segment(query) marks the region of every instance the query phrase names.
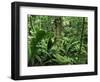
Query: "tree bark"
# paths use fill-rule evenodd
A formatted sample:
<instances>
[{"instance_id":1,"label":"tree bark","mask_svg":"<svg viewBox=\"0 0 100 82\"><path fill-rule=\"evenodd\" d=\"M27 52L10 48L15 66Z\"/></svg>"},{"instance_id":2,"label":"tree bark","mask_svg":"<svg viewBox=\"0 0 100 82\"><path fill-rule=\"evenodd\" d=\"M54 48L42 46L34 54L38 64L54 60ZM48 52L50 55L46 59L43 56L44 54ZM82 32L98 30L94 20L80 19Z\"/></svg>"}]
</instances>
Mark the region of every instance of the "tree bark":
<instances>
[{"instance_id":1,"label":"tree bark","mask_svg":"<svg viewBox=\"0 0 100 82\"><path fill-rule=\"evenodd\" d=\"M63 30L62 21L62 17L55 17L54 24L55 24L54 31L54 36L57 38L55 39L59 39L61 36L61 34Z\"/></svg>"}]
</instances>

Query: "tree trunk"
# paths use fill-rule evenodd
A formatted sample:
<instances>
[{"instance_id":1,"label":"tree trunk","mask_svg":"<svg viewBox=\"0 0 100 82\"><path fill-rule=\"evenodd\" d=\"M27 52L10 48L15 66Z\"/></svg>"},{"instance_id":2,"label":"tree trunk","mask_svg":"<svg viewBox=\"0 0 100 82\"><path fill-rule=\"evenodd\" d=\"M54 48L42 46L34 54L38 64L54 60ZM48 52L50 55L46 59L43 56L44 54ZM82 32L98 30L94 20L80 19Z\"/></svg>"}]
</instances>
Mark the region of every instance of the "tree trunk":
<instances>
[{"instance_id":1,"label":"tree trunk","mask_svg":"<svg viewBox=\"0 0 100 82\"><path fill-rule=\"evenodd\" d=\"M63 30L62 21L62 17L55 17L54 24L55 25L54 30L54 36L57 38L55 39L59 39L61 36L61 34Z\"/></svg>"},{"instance_id":2,"label":"tree trunk","mask_svg":"<svg viewBox=\"0 0 100 82\"><path fill-rule=\"evenodd\" d=\"M83 26L81 30L80 42L80 46L79 55L81 52L83 41L83 36L85 25L85 17L82 18L83 22Z\"/></svg>"}]
</instances>

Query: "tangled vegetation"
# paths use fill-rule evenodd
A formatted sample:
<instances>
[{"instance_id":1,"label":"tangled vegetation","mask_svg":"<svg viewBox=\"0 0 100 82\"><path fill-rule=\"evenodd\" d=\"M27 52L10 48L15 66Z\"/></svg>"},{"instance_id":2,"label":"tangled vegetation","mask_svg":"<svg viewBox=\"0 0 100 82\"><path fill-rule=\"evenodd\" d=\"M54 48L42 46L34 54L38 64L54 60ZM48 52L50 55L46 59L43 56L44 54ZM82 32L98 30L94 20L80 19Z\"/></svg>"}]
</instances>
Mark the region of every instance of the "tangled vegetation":
<instances>
[{"instance_id":1,"label":"tangled vegetation","mask_svg":"<svg viewBox=\"0 0 100 82\"><path fill-rule=\"evenodd\" d=\"M87 31L88 21L87 17L81 17L63 16L46 16L28 15L27 20L28 18L28 66L39 66L56 65L65 65L72 64L70 65L77 64L85 64L89 63L87 61Z\"/></svg>"}]
</instances>

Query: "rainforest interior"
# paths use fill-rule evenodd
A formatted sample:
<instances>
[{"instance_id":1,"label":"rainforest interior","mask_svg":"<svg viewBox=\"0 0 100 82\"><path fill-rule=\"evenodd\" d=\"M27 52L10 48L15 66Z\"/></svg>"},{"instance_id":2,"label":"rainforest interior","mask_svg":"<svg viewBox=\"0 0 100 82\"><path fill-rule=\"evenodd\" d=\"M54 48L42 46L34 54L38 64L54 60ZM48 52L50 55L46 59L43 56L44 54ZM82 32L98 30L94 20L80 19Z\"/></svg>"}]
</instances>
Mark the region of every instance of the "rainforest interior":
<instances>
[{"instance_id":1,"label":"rainforest interior","mask_svg":"<svg viewBox=\"0 0 100 82\"><path fill-rule=\"evenodd\" d=\"M87 64L88 62L88 44L87 46L88 38L88 17L68 16L55 16L37 15L27 15L27 21L28 35L27 42L28 46L27 51L28 49L28 66L41 66L58 65L72 65L83 64Z\"/></svg>"}]
</instances>

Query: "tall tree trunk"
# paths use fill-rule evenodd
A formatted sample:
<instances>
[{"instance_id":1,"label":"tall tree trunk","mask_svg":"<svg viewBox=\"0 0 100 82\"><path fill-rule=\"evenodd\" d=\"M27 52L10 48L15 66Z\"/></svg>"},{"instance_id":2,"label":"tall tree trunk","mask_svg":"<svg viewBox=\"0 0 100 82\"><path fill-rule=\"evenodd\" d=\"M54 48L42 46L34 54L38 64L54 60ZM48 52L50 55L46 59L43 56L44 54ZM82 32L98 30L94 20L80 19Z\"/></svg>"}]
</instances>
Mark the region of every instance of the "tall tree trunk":
<instances>
[{"instance_id":1,"label":"tall tree trunk","mask_svg":"<svg viewBox=\"0 0 100 82\"><path fill-rule=\"evenodd\" d=\"M82 23L83 26L81 30L80 43L80 48L79 53L80 55L82 47L83 41L83 36L85 25L85 17L83 17L82 19L83 21L83 25Z\"/></svg>"},{"instance_id":2,"label":"tall tree trunk","mask_svg":"<svg viewBox=\"0 0 100 82\"><path fill-rule=\"evenodd\" d=\"M55 17L54 24L55 24L54 31L54 36L57 38L55 39L59 39L61 36L61 34L63 30L62 21L62 17Z\"/></svg>"}]
</instances>

